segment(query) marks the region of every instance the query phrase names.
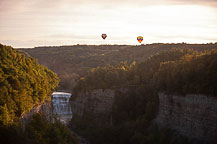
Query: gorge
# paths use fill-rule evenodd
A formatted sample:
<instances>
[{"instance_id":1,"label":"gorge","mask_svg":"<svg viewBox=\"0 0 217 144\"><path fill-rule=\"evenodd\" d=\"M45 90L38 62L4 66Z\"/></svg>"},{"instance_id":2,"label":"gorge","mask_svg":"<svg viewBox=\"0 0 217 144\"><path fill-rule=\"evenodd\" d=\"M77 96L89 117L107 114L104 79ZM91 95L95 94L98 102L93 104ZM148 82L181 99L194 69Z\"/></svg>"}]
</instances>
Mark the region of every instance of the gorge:
<instances>
[{"instance_id":1,"label":"gorge","mask_svg":"<svg viewBox=\"0 0 217 144\"><path fill-rule=\"evenodd\" d=\"M128 144L137 143L139 144L146 143L150 144L155 143L172 143L176 142L189 144L190 143L204 143L212 144L215 143L216 127L216 111L215 98L217 93L216 88L216 50L202 51L208 49L216 45L198 45L194 48L201 48L201 52L182 48L182 46L187 47L189 46L180 44L178 49L165 50L148 58L140 59L143 63L131 55L129 61L130 62L134 59L138 61L132 63L123 62L119 62L119 58L111 65L102 66L99 62L102 56L100 46L93 50L88 46L74 47L37 48L33 50L33 54L46 51L45 57L40 54L41 62L51 68L57 68L61 65L52 60L58 57L57 53L52 51L68 50L67 54L71 53L75 59L68 70L63 72L61 67L55 72L64 74L64 80L60 76L62 84L59 89L65 88L73 94L58 92L54 92L52 96L53 114L63 123L67 123L71 130L84 137L90 142L94 144ZM145 52L145 48L150 48L155 45L141 46L142 51ZM109 57L104 60L113 61L113 51ZM136 47L130 47L138 54L140 50ZM60 62L68 66L66 56L64 56L64 61ZM128 50L129 47L125 46L119 50ZM127 59L128 55L120 55L123 59ZM153 54L159 50L153 48ZM53 62L51 66L46 59ZM94 54L91 52L97 52L99 49L99 54ZM78 66L74 62L81 62ZM80 51L85 53L74 53ZM88 60L90 57L93 61Z\"/></svg>"},{"instance_id":2,"label":"gorge","mask_svg":"<svg viewBox=\"0 0 217 144\"><path fill-rule=\"evenodd\" d=\"M184 136L188 137L190 140L194 139L204 144L215 144L217 141L216 137L217 135L217 100L216 98L204 95L197 95L189 94L184 96L182 95L169 95L162 93L158 93L159 103L158 112L156 116L152 123L157 123L161 127L168 127L173 130ZM105 90L99 89L86 93L82 93L77 96L71 103L73 109L72 112L74 116L85 117L86 112L91 112L95 114L93 119L97 120L98 124L101 122L105 125L109 122L111 122L111 119L108 119L112 117L111 110L114 105L114 100L117 95L115 95L115 90L107 89ZM97 113L100 118L97 118ZM105 118L107 114L107 119ZM104 119L102 119L103 115Z\"/></svg>"}]
</instances>

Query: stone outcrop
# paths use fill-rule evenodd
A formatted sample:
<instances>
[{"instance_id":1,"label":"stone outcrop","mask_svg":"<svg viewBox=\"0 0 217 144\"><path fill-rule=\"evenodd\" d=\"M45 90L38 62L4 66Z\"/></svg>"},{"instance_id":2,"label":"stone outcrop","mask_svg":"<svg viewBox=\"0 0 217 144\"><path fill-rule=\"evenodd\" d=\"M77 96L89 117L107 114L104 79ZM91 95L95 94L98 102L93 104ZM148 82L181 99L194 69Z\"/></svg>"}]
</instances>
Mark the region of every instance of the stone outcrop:
<instances>
[{"instance_id":1,"label":"stone outcrop","mask_svg":"<svg viewBox=\"0 0 217 144\"><path fill-rule=\"evenodd\" d=\"M40 105L34 106L30 111L25 113L26 114L21 115L20 120L22 127L25 128L26 124L30 122L32 118L32 117L35 113L39 113L44 116L47 120L51 121L53 120L52 111L52 107L51 103L46 102L48 103L44 103Z\"/></svg>"},{"instance_id":2,"label":"stone outcrop","mask_svg":"<svg viewBox=\"0 0 217 144\"><path fill-rule=\"evenodd\" d=\"M103 89L99 89L84 93L79 93L74 100L71 101L72 111L72 116L81 116L85 113L83 112L90 112L96 114L101 114L110 113L112 109L112 105L114 100L115 92L115 90L108 89L102 90Z\"/></svg>"},{"instance_id":3,"label":"stone outcrop","mask_svg":"<svg viewBox=\"0 0 217 144\"><path fill-rule=\"evenodd\" d=\"M170 128L175 130L179 133L192 139L197 139L205 143L217 143L217 98L213 97L210 97L202 95L190 95L182 96L172 95L168 95L161 93L159 93L159 111L157 116L156 121L159 125L162 125L170 127Z\"/></svg>"}]
</instances>

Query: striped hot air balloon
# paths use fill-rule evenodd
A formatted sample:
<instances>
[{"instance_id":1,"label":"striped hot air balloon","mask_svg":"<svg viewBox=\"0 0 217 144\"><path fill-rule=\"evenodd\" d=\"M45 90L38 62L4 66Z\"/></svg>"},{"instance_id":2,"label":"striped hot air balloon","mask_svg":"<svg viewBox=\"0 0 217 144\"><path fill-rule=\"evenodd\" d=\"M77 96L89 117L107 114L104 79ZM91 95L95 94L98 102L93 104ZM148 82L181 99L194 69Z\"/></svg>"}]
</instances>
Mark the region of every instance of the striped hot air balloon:
<instances>
[{"instance_id":1,"label":"striped hot air balloon","mask_svg":"<svg viewBox=\"0 0 217 144\"><path fill-rule=\"evenodd\" d=\"M137 39L140 44L143 40L143 37L142 36L138 36Z\"/></svg>"}]
</instances>

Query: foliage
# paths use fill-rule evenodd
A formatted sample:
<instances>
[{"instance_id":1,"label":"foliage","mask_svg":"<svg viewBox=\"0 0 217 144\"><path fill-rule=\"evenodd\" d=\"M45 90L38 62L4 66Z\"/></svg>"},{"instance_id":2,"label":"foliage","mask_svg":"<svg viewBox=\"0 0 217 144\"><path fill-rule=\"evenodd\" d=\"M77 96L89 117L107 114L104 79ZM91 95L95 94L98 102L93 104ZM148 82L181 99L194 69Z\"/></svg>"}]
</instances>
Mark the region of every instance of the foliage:
<instances>
[{"instance_id":1,"label":"foliage","mask_svg":"<svg viewBox=\"0 0 217 144\"><path fill-rule=\"evenodd\" d=\"M131 45L83 45L65 46L43 47L38 47L31 49L20 49L21 51L29 54L33 57L38 59L39 63L45 65L50 69L57 73L60 79L60 89L72 90L73 87L76 83L79 78L83 77L89 72L91 68L95 68L99 66L103 67L109 64L109 65L113 66L117 65L121 62L125 61L129 63L135 62L138 63L144 62L146 60L151 56L164 51L167 51L173 48L182 49L193 49L198 51L209 50L217 47L217 43L213 44L212 43L208 44L193 44L179 43L175 44L173 43L169 44L157 43L153 43L155 44L139 45L135 46Z\"/></svg>"},{"instance_id":2,"label":"foliage","mask_svg":"<svg viewBox=\"0 0 217 144\"><path fill-rule=\"evenodd\" d=\"M78 143L78 140L76 136L63 124L59 121L56 120L54 123L51 123L42 117L38 114L36 114L33 116L33 120L27 125L26 132L28 139L28 143L37 144L74 144Z\"/></svg>"},{"instance_id":3,"label":"foliage","mask_svg":"<svg viewBox=\"0 0 217 144\"><path fill-rule=\"evenodd\" d=\"M36 60L30 57L25 57L22 53L18 52L11 47L2 45L0 43L0 124L7 125L15 123L13 122L18 122L18 118L23 114L31 109L35 105L42 103L45 101L49 101L52 92L58 84L58 78L54 73L43 66L38 64Z\"/></svg>"},{"instance_id":4,"label":"foliage","mask_svg":"<svg viewBox=\"0 0 217 144\"><path fill-rule=\"evenodd\" d=\"M20 129L22 128L18 126L13 124L9 125L6 125L0 124L0 135L1 143L4 144L25 144L26 142L25 134L24 133L22 129Z\"/></svg>"},{"instance_id":5,"label":"foliage","mask_svg":"<svg viewBox=\"0 0 217 144\"><path fill-rule=\"evenodd\" d=\"M7 46L0 45L0 135L1 143L10 144L30 144L28 143L37 144L78 144L78 140L76 136L65 126L58 121L52 123L38 114L34 115L30 123L27 124L25 129L21 128L19 121L20 116L31 109L36 105L41 104L46 101L50 101L52 91L54 91L58 84L58 80L57 75L43 66L38 64L37 61L30 57L27 57L19 52L18 52L11 47Z\"/></svg>"},{"instance_id":6,"label":"foliage","mask_svg":"<svg viewBox=\"0 0 217 144\"><path fill-rule=\"evenodd\" d=\"M40 115L36 113L33 117L31 122L26 125L26 127L25 131L20 127L15 125L11 125L7 126L3 125L0 125L0 135L1 143L8 144L15 144L13 143L20 144L69 144L78 144L78 138L64 125L58 121L56 121L52 123Z\"/></svg>"},{"instance_id":7,"label":"foliage","mask_svg":"<svg viewBox=\"0 0 217 144\"><path fill-rule=\"evenodd\" d=\"M206 51L202 53L198 53L188 54L184 56L177 61L172 61L161 63L160 67L158 71L155 75L154 81L155 85L158 90L159 91L168 92L166 93L191 94L202 94L216 96L217 94L217 86L216 82L217 78L217 50L213 50L209 51Z\"/></svg>"},{"instance_id":8,"label":"foliage","mask_svg":"<svg viewBox=\"0 0 217 144\"><path fill-rule=\"evenodd\" d=\"M125 62L126 63L120 63L120 64L115 66L107 65L104 67L99 67L91 69L89 73L84 77L80 79L80 80L75 87L74 90L75 94L78 90L79 92L84 91L89 91L95 89L101 89L110 88L110 89L119 87L125 85L127 85L127 75L129 70L132 66L131 64L131 67Z\"/></svg>"},{"instance_id":9,"label":"foliage","mask_svg":"<svg viewBox=\"0 0 217 144\"><path fill-rule=\"evenodd\" d=\"M217 50L204 51L200 52L187 49L172 49L169 51L165 51L150 57L145 61L139 64L135 64L128 65L127 63L114 66L109 65L91 70L88 75L81 79L73 91L77 91L73 95L87 90L112 88L116 90L115 100L113 106L111 115L112 117L112 124L99 125L100 122L96 123L94 120L94 114L89 114L79 118L72 118L72 127L78 132L90 140L90 142L97 144L111 144L109 143L118 144L129 144L136 143L141 144L145 143L149 144L159 144L168 143L172 144L177 143L192 143L185 138L166 128L159 128L155 126L152 120L155 118L158 107L158 92L175 92L180 94L187 93L197 93L215 95L217 87L215 83L217 71L216 67L217 65Z\"/></svg>"}]
</instances>

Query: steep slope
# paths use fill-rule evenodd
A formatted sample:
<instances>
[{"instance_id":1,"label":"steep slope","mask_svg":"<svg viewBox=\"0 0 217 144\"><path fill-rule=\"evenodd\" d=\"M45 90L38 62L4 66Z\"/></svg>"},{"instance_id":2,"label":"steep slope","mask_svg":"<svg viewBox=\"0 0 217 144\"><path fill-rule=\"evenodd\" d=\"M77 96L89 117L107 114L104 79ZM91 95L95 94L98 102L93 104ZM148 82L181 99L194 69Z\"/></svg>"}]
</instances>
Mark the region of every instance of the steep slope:
<instances>
[{"instance_id":1,"label":"steep slope","mask_svg":"<svg viewBox=\"0 0 217 144\"><path fill-rule=\"evenodd\" d=\"M11 123L18 122L18 118L23 114L31 110L34 106L42 103L46 101L50 101L52 91L56 88L58 84L58 80L57 75L43 66L38 64L37 61L30 57L26 57L22 54L13 49L12 47L0 45L0 123L6 125Z\"/></svg>"},{"instance_id":2,"label":"steep slope","mask_svg":"<svg viewBox=\"0 0 217 144\"><path fill-rule=\"evenodd\" d=\"M99 67L90 71L88 75L81 79L75 87L71 101L75 112L73 112L72 127L87 138L94 143L112 143L116 144L147 143L191 143L188 140L175 132L165 128L159 128L153 124L157 114L158 108L160 109L160 120L166 121L166 118L172 118L177 121L168 121L171 125L171 129L180 130L173 127L175 125L180 128L184 126L194 131L195 130L190 128L187 120L183 122L181 118L191 118L193 117L184 115L190 113L197 111L194 116L197 117L207 116L203 121L208 120L206 124L198 126L198 130L205 131L200 127L211 125L212 129L207 132L213 132L217 131L215 122L215 118L217 111L211 112L216 109L216 105L206 106L206 101L201 101L198 95L199 102L196 101L197 95L193 96L196 102L192 102L182 94L203 94L207 97L216 97L216 91L217 87L215 83L217 71L217 49L201 52L185 49L174 49L153 56L141 63L136 65L121 64L114 66ZM108 97L113 97L108 101L114 103L102 114L100 114L101 118L106 118L105 114L107 114L107 119L96 119L98 106L102 104ZM160 96L160 103L163 103L159 106L159 95L162 91L167 94L178 94L184 98L174 98L174 102L169 103ZM199 131L196 139L203 138ZM113 93L104 95L102 94L110 90ZM203 115L204 111L214 115ZM168 108L173 112L170 117ZM181 99L180 104L176 104L178 99ZM192 121L192 125L199 124L196 122ZM208 134L206 134L206 139L202 139L207 142ZM189 109L195 106L195 110L189 110ZM199 107L197 103L202 103ZM172 122L176 122L174 125ZM184 135L190 137L190 135Z\"/></svg>"},{"instance_id":3,"label":"steep slope","mask_svg":"<svg viewBox=\"0 0 217 144\"><path fill-rule=\"evenodd\" d=\"M50 103L51 94L57 86L59 81L57 75L45 67L38 64L36 60L30 57L26 56L15 50L9 46L5 46L0 44L0 135L1 143L8 144L40 144L50 144L59 143L70 144L72 143L77 144L79 143L77 137L64 125L54 119L52 122L46 118L42 114L36 113L41 110L44 115L51 115L52 111L53 110L49 110L49 114L43 112L51 108L46 103ZM23 119L28 119L28 122L27 122Z\"/></svg>"}]
</instances>

